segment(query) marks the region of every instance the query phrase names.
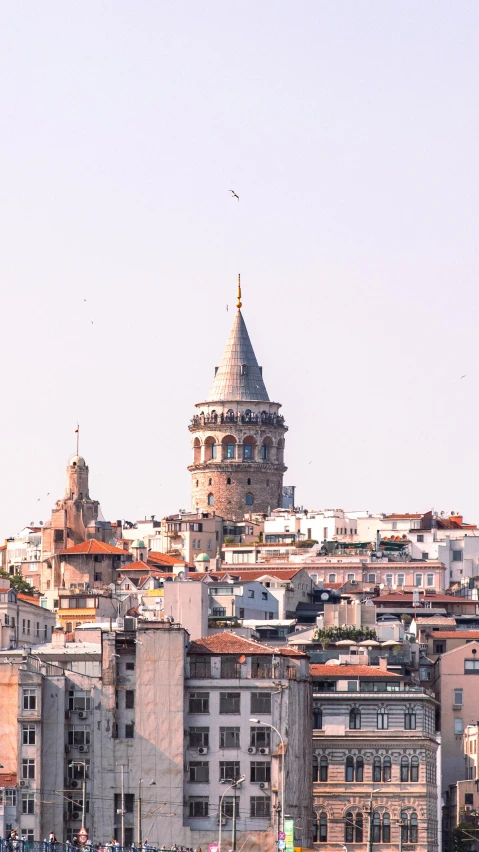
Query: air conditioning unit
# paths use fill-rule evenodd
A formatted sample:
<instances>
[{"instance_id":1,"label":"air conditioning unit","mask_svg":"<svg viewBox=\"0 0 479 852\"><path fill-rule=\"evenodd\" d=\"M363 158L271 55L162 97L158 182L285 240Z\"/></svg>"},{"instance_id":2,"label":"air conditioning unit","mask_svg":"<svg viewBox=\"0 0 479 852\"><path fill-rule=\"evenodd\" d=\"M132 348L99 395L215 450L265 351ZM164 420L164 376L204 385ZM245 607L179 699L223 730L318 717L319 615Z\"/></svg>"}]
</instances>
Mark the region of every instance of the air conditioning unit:
<instances>
[{"instance_id":1,"label":"air conditioning unit","mask_svg":"<svg viewBox=\"0 0 479 852\"><path fill-rule=\"evenodd\" d=\"M89 746L85 745L80 745L79 747L79 751L83 753L89 751Z\"/></svg>"},{"instance_id":2,"label":"air conditioning unit","mask_svg":"<svg viewBox=\"0 0 479 852\"><path fill-rule=\"evenodd\" d=\"M263 747L259 749L259 754L263 755L267 755L270 754L270 748L268 747Z\"/></svg>"},{"instance_id":3,"label":"air conditioning unit","mask_svg":"<svg viewBox=\"0 0 479 852\"><path fill-rule=\"evenodd\" d=\"M78 711L78 718L82 719L86 718L86 713L83 711Z\"/></svg>"},{"instance_id":4,"label":"air conditioning unit","mask_svg":"<svg viewBox=\"0 0 479 852\"><path fill-rule=\"evenodd\" d=\"M358 581L356 580L351 580L350 583L351 581L351 585L358 585Z\"/></svg>"},{"instance_id":5,"label":"air conditioning unit","mask_svg":"<svg viewBox=\"0 0 479 852\"><path fill-rule=\"evenodd\" d=\"M72 779L70 782L70 787L73 788L78 788L80 785L79 781L75 779Z\"/></svg>"},{"instance_id":6,"label":"air conditioning unit","mask_svg":"<svg viewBox=\"0 0 479 852\"><path fill-rule=\"evenodd\" d=\"M220 823L222 826L226 825L227 821L227 819L224 815L220 817L219 813L217 816L217 822L218 826Z\"/></svg>"},{"instance_id":7,"label":"air conditioning unit","mask_svg":"<svg viewBox=\"0 0 479 852\"><path fill-rule=\"evenodd\" d=\"M204 755L208 754L208 747L199 747L198 750L198 754L203 755Z\"/></svg>"},{"instance_id":8,"label":"air conditioning unit","mask_svg":"<svg viewBox=\"0 0 479 852\"><path fill-rule=\"evenodd\" d=\"M80 813L77 811L73 811L71 815L71 819L75 821L80 819Z\"/></svg>"},{"instance_id":9,"label":"air conditioning unit","mask_svg":"<svg viewBox=\"0 0 479 852\"><path fill-rule=\"evenodd\" d=\"M465 805L465 811L467 812L471 812L473 809L473 805Z\"/></svg>"},{"instance_id":10,"label":"air conditioning unit","mask_svg":"<svg viewBox=\"0 0 479 852\"><path fill-rule=\"evenodd\" d=\"M257 749L254 747L249 747L248 750L248 754L256 754Z\"/></svg>"},{"instance_id":11,"label":"air conditioning unit","mask_svg":"<svg viewBox=\"0 0 479 852\"><path fill-rule=\"evenodd\" d=\"M260 782L259 787L260 789L265 790L269 790L270 786L268 783L264 782Z\"/></svg>"},{"instance_id":12,"label":"air conditioning unit","mask_svg":"<svg viewBox=\"0 0 479 852\"><path fill-rule=\"evenodd\" d=\"M20 787L26 788L24 787L29 787L29 782L26 780L22 779L21 781L20 779Z\"/></svg>"}]
</instances>

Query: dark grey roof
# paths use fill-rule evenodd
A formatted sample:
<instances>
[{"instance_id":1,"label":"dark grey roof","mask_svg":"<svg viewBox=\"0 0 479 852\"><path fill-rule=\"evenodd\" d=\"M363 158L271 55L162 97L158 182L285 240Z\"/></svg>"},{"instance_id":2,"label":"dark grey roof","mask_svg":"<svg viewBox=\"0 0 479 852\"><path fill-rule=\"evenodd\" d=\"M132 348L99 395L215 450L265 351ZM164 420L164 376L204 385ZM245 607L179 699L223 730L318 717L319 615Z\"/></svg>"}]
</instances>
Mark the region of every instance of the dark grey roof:
<instances>
[{"instance_id":1,"label":"dark grey roof","mask_svg":"<svg viewBox=\"0 0 479 852\"><path fill-rule=\"evenodd\" d=\"M219 366L216 373L207 401L233 401L237 400L254 401L270 401L263 380L241 311L238 310Z\"/></svg>"}]
</instances>

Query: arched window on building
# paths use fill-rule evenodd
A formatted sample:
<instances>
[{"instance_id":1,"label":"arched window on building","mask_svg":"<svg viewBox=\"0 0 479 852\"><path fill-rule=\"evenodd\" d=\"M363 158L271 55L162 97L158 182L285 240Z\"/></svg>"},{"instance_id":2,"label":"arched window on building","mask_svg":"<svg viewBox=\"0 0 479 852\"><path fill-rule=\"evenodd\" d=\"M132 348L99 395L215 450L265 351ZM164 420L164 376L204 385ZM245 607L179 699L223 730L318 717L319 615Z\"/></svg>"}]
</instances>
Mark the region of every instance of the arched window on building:
<instances>
[{"instance_id":1,"label":"arched window on building","mask_svg":"<svg viewBox=\"0 0 479 852\"><path fill-rule=\"evenodd\" d=\"M347 756L346 760L345 769L345 782L354 782L354 758L351 756Z\"/></svg>"},{"instance_id":2,"label":"arched window on building","mask_svg":"<svg viewBox=\"0 0 479 852\"><path fill-rule=\"evenodd\" d=\"M325 755L320 758L319 775L319 780L322 782L328 782L328 759Z\"/></svg>"},{"instance_id":3,"label":"arched window on building","mask_svg":"<svg viewBox=\"0 0 479 852\"><path fill-rule=\"evenodd\" d=\"M345 818L345 830L344 837L345 843L350 843L354 842L354 814L351 812L347 812Z\"/></svg>"},{"instance_id":4,"label":"arched window on building","mask_svg":"<svg viewBox=\"0 0 479 852\"><path fill-rule=\"evenodd\" d=\"M327 815L325 812L321 812L319 820L319 842L327 842L328 836L328 830Z\"/></svg>"},{"instance_id":5,"label":"arched window on building","mask_svg":"<svg viewBox=\"0 0 479 852\"><path fill-rule=\"evenodd\" d=\"M354 730L359 730L361 727L361 714L359 708L351 708L349 715L349 729Z\"/></svg>"},{"instance_id":6,"label":"arched window on building","mask_svg":"<svg viewBox=\"0 0 479 852\"><path fill-rule=\"evenodd\" d=\"M400 822L401 840L402 844L407 844L409 835L409 822L408 813L405 811L401 811L400 818Z\"/></svg>"},{"instance_id":7,"label":"arched window on building","mask_svg":"<svg viewBox=\"0 0 479 852\"><path fill-rule=\"evenodd\" d=\"M418 817L416 812L412 812L410 816L409 823L409 841L411 844L418 843Z\"/></svg>"},{"instance_id":8,"label":"arched window on building","mask_svg":"<svg viewBox=\"0 0 479 852\"><path fill-rule=\"evenodd\" d=\"M382 843L390 843L390 817L389 813L385 812L382 818Z\"/></svg>"},{"instance_id":9,"label":"arched window on building","mask_svg":"<svg viewBox=\"0 0 479 852\"><path fill-rule=\"evenodd\" d=\"M358 756L356 759L356 765L355 778L356 782L362 782L364 775L364 761L362 756Z\"/></svg>"},{"instance_id":10,"label":"arched window on building","mask_svg":"<svg viewBox=\"0 0 479 852\"><path fill-rule=\"evenodd\" d=\"M410 772L410 782L419 782L419 760L417 756L413 756L411 759Z\"/></svg>"},{"instance_id":11,"label":"arched window on building","mask_svg":"<svg viewBox=\"0 0 479 852\"><path fill-rule=\"evenodd\" d=\"M405 755L401 756L400 769L400 782L409 782L409 758Z\"/></svg>"},{"instance_id":12,"label":"arched window on building","mask_svg":"<svg viewBox=\"0 0 479 852\"><path fill-rule=\"evenodd\" d=\"M373 764L372 777L373 783L381 782L381 759L379 756L375 756L373 760Z\"/></svg>"},{"instance_id":13,"label":"arched window on building","mask_svg":"<svg viewBox=\"0 0 479 852\"><path fill-rule=\"evenodd\" d=\"M355 826L355 843L363 843L363 816L361 812L356 813Z\"/></svg>"},{"instance_id":14,"label":"arched window on building","mask_svg":"<svg viewBox=\"0 0 479 852\"><path fill-rule=\"evenodd\" d=\"M389 756L385 756L383 760L383 782L387 782L391 781L391 759Z\"/></svg>"},{"instance_id":15,"label":"arched window on building","mask_svg":"<svg viewBox=\"0 0 479 852\"><path fill-rule=\"evenodd\" d=\"M210 506L214 506L214 495L211 493L209 493L208 496L207 501L208 499L208 505Z\"/></svg>"},{"instance_id":16,"label":"arched window on building","mask_svg":"<svg viewBox=\"0 0 479 852\"><path fill-rule=\"evenodd\" d=\"M318 758L315 754L313 757L313 774L312 779L313 783L318 782L319 780L319 763Z\"/></svg>"},{"instance_id":17,"label":"arched window on building","mask_svg":"<svg viewBox=\"0 0 479 852\"><path fill-rule=\"evenodd\" d=\"M381 817L379 813L375 812L373 816L372 831L372 843L381 843Z\"/></svg>"},{"instance_id":18,"label":"arched window on building","mask_svg":"<svg viewBox=\"0 0 479 852\"><path fill-rule=\"evenodd\" d=\"M317 843L318 841L318 821L317 814L313 812L312 821L312 837L313 843Z\"/></svg>"}]
</instances>

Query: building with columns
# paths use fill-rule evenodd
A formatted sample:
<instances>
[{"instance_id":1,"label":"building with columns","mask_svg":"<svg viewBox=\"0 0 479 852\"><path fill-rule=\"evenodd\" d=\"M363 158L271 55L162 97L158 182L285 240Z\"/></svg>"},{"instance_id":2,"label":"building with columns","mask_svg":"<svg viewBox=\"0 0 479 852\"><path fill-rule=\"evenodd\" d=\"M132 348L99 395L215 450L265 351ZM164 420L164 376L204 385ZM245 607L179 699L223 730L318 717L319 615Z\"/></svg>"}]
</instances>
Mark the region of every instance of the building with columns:
<instances>
[{"instance_id":1,"label":"building with columns","mask_svg":"<svg viewBox=\"0 0 479 852\"><path fill-rule=\"evenodd\" d=\"M280 403L270 401L241 311L241 287L238 279L237 313L220 364L215 370L214 381L206 400L198 403L189 428L192 435L193 462L188 468L192 477L192 507L194 511L207 512L213 511L225 519L242 520L245 513L268 512L281 505L283 480L285 434L287 430L283 416L279 414Z\"/></svg>"}]
</instances>

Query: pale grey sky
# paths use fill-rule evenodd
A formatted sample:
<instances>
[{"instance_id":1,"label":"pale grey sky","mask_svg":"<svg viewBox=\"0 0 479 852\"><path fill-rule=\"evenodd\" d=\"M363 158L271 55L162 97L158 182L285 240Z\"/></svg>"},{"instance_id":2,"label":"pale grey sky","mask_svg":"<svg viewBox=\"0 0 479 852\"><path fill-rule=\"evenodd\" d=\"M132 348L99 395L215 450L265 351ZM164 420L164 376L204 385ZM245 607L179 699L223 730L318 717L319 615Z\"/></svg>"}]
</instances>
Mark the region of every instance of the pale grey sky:
<instances>
[{"instance_id":1,"label":"pale grey sky","mask_svg":"<svg viewBox=\"0 0 479 852\"><path fill-rule=\"evenodd\" d=\"M53 500L63 494L65 465L75 445L75 421L81 422L81 450L90 466L90 489L109 519L160 515L190 506L188 424L195 403L206 396L232 322L237 272L242 274L244 315L271 399L280 400L288 425L285 484L296 484L298 501L308 507L407 511L427 509L462 510L469 521L479 521L478 467L478 185L479 115L477 106L479 5L475 2L323 2L319 1L165 2L19 1L3 4L0 17L0 88L2 364L0 535L10 535L32 520L47 520ZM240 204L230 197L230 187L240 194Z\"/></svg>"}]
</instances>

